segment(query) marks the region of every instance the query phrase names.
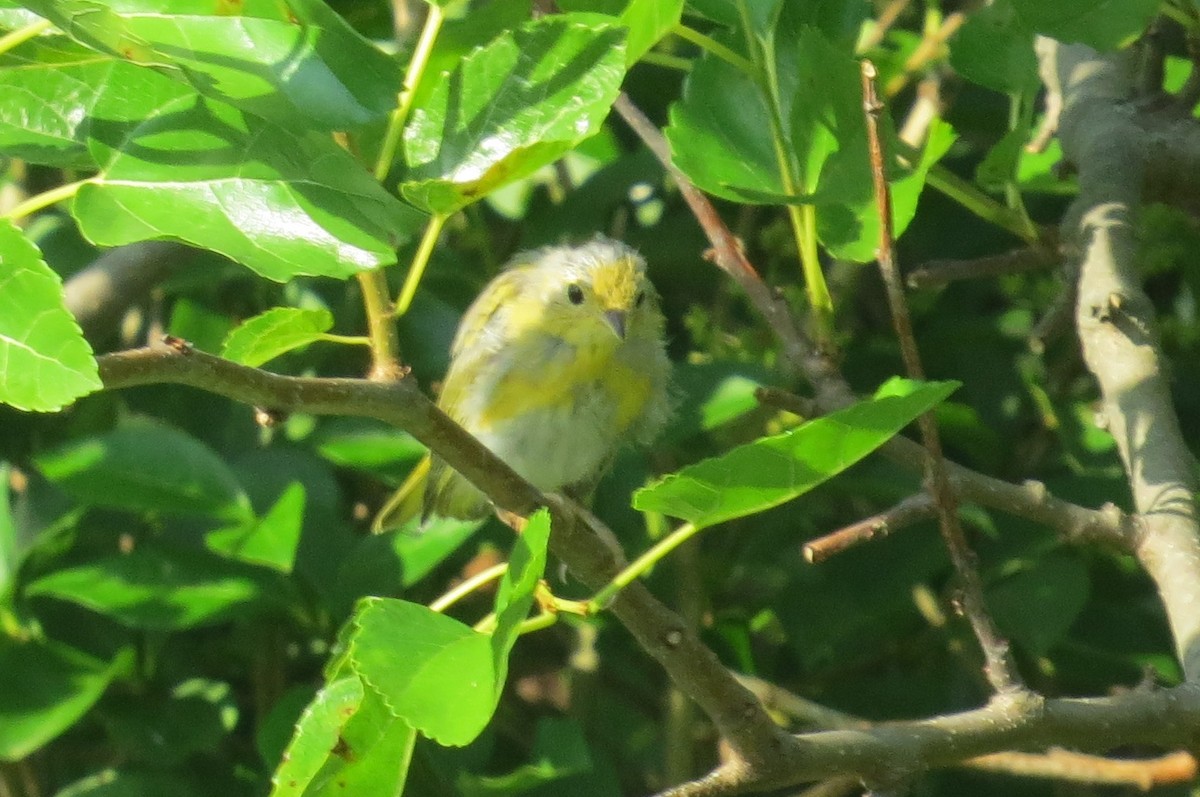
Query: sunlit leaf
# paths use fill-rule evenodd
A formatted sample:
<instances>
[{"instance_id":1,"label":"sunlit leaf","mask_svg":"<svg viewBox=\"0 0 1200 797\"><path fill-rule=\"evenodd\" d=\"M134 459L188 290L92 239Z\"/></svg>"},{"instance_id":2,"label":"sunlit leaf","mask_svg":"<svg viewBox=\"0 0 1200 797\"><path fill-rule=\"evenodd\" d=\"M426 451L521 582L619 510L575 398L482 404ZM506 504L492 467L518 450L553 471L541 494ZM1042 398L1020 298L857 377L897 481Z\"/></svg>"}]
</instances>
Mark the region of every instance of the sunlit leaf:
<instances>
[{"instance_id":1,"label":"sunlit leaf","mask_svg":"<svg viewBox=\"0 0 1200 797\"><path fill-rule=\"evenodd\" d=\"M909 383L899 380L884 386L876 398L811 421L785 433L761 439L690 466L636 492L632 504L642 511L655 511L692 522L698 526L707 526L764 510L797 497L849 467L873 451L956 389L958 382Z\"/></svg>"},{"instance_id":2,"label":"sunlit leaf","mask_svg":"<svg viewBox=\"0 0 1200 797\"><path fill-rule=\"evenodd\" d=\"M0 220L0 401L20 409L40 411L56 410L101 387L96 361L74 318L65 307L60 277L46 265L36 247L9 220Z\"/></svg>"}]
</instances>

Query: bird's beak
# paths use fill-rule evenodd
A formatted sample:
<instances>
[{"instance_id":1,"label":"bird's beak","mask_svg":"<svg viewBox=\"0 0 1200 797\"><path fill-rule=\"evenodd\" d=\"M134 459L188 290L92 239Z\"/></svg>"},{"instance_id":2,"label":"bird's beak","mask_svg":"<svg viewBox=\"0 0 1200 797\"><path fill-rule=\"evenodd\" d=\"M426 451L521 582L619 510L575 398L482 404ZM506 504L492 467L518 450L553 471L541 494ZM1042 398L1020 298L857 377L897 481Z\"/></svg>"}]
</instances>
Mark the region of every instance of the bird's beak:
<instances>
[{"instance_id":1,"label":"bird's beak","mask_svg":"<svg viewBox=\"0 0 1200 797\"><path fill-rule=\"evenodd\" d=\"M623 340L626 334L626 312L622 310L605 310L604 315L606 320L618 337Z\"/></svg>"}]
</instances>

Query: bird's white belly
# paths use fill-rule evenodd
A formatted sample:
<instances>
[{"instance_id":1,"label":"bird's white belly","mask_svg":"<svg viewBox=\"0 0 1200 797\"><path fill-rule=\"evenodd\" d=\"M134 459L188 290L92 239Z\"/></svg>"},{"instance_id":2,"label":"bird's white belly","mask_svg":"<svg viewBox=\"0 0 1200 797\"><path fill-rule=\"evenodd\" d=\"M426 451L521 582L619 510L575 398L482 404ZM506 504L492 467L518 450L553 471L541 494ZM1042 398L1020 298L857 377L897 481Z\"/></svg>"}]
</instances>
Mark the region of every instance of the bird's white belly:
<instances>
[{"instance_id":1,"label":"bird's white belly","mask_svg":"<svg viewBox=\"0 0 1200 797\"><path fill-rule=\"evenodd\" d=\"M542 491L553 491L594 477L618 444L613 432L616 427L618 405L601 387L594 386L578 394L573 402L566 402L559 406L547 406L516 415L477 433L479 439L524 478Z\"/></svg>"}]
</instances>

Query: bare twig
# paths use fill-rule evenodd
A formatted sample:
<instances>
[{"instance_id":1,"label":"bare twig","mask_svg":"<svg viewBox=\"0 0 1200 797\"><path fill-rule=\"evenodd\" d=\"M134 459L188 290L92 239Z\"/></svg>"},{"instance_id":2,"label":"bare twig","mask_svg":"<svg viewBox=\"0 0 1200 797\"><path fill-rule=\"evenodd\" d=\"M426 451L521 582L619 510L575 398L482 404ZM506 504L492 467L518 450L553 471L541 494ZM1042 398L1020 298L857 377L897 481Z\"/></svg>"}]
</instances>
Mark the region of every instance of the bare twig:
<instances>
[{"instance_id":1,"label":"bare twig","mask_svg":"<svg viewBox=\"0 0 1200 797\"><path fill-rule=\"evenodd\" d=\"M932 413L924 413L917 422L926 451L925 468L927 487L933 497L940 528L962 589L962 608L978 640L986 660L985 673L996 692L1009 692L1023 687L1006 640L1002 638L986 609L981 582L975 564L974 555L968 545L957 516L957 496L952 488L945 468L937 425ZM884 170L884 156L878 129L878 117L882 109L875 86L876 70L869 60L862 61L862 81L869 150L880 222L880 243L877 256L906 370L911 379L924 379L924 374L912 327L899 271L894 259L890 194Z\"/></svg>"},{"instance_id":2,"label":"bare twig","mask_svg":"<svg viewBox=\"0 0 1200 797\"><path fill-rule=\"evenodd\" d=\"M1041 482L1031 481L1018 485L977 472L946 459L946 466L952 483L962 500L1014 514L1054 529L1067 541L1073 543L1099 543L1130 551L1140 531L1136 518L1126 514L1113 504L1107 504L1098 510L1081 507L1053 496ZM759 401L804 417L811 417L819 411L814 402L776 388L760 388L755 393ZM902 436L896 436L879 448L883 455L904 467L921 470L925 450L918 444Z\"/></svg>"},{"instance_id":3,"label":"bare twig","mask_svg":"<svg viewBox=\"0 0 1200 797\"><path fill-rule=\"evenodd\" d=\"M1043 754L1005 752L986 755L967 760L964 764L972 768L1014 775L1100 785L1129 786L1145 792L1160 786L1186 783L1193 780L1197 773L1197 760L1190 752L1180 751L1149 759L1117 759L1084 754L1058 748L1054 748Z\"/></svg>"},{"instance_id":4,"label":"bare twig","mask_svg":"<svg viewBox=\"0 0 1200 797\"><path fill-rule=\"evenodd\" d=\"M944 260L928 261L909 273L906 279L907 287L915 289L925 289L941 286L953 281L967 279L992 278L1003 275L1045 270L1060 264L1061 260L1057 253L1034 247L1024 247L1000 254L965 260Z\"/></svg>"},{"instance_id":5,"label":"bare twig","mask_svg":"<svg viewBox=\"0 0 1200 797\"><path fill-rule=\"evenodd\" d=\"M919 493L904 500L885 511L808 542L802 547L803 555L808 562L818 564L858 544L887 536L895 530L929 517L935 513L934 501L928 493Z\"/></svg>"}]
</instances>

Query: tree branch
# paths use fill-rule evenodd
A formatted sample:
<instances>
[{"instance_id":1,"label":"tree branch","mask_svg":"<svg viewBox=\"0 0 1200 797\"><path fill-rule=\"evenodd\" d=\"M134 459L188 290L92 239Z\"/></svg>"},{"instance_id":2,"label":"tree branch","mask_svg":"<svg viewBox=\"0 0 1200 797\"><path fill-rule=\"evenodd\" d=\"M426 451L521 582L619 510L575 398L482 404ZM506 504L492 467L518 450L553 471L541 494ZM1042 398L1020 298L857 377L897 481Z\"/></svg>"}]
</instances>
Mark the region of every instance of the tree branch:
<instances>
[{"instance_id":1,"label":"tree branch","mask_svg":"<svg viewBox=\"0 0 1200 797\"><path fill-rule=\"evenodd\" d=\"M1039 38L1037 47L1043 79L1063 94L1064 104L1059 133L1064 152L1079 168L1080 194L1063 224L1064 237L1076 241L1080 257L1076 323L1086 363L1099 382L1107 426L1117 443L1143 527L1133 550L1158 587L1185 674L1190 681L1200 680L1200 532L1195 509L1196 489L1193 458L1184 443L1172 402L1157 339L1152 305L1141 287L1134 261L1136 247L1134 223L1152 142L1132 119L1125 101L1131 90L1128 73L1116 56L1103 56L1086 47Z\"/></svg>"},{"instance_id":2,"label":"tree branch","mask_svg":"<svg viewBox=\"0 0 1200 797\"><path fill-rule=\"evenodd\" d=\"M277 411L374 418L406 430L485 492L498 508L525 517L540 506L549 506L553 515L552 551L582 583L597 591L617 576L624 564L607 541L614 535L591 514L568 500L542 494L440 410L421 393L413 381L379 382L358 379L290 377L250 368L187 348L156 347L100 356L100 374L107 390L166 383L192 386L257 407ZM655 598L641 582L633 582L617 595L610 608L643 648L662 665L670 677L702 707L739 756L758 772L771 772L790 763L796 752L786 733L775 725L752 694L740 685L684 621Z\"/></svg>"}]
</instances>

